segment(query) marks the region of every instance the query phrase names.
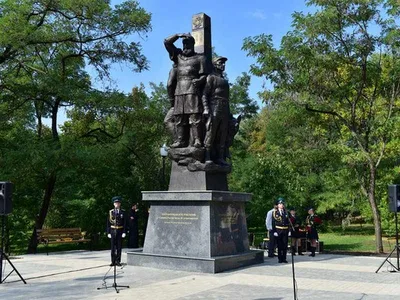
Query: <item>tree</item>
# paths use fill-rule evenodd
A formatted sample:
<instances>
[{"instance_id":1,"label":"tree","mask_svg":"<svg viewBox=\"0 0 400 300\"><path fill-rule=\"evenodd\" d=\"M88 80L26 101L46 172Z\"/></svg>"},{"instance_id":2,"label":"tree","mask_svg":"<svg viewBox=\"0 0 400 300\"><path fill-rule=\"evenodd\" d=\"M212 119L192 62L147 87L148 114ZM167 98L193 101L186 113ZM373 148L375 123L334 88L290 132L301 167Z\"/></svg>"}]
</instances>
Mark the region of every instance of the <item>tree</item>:
<instances>
[{"instance_id":1,"label":"tree","mask_svg":"<svg viewBox=\"0 0 400 300\"><path fill-rule=\"evenodd\" d=\"M244 72L239 76L238 76L233 84L231 84L230 91L230 107L232 115L242 115L244 119L250 118L256 114L259 108L257 104L254 100L250 98L248 91L249 89L251 76Z\"/></svg>"},{"instance_id":2,"label":"tree","mask_svg":"<svg viewBox=\"0 0 400 300\"><path fill-rule=\"evenodd\" d=\"M334 142L341 153L342 159L357 175L361 192L368 201L371 208L374 222L377 252L383 252L380 208L376 196L376 188L377 172L383 160L389 159L398 153L395 136L398 131L400 84L399 28L397 24L400 5L397 1L363 0L344 1L340 0L309 0L306 4L316 6L316 12L307 14L297 12L293 14L293 30L283 37L279 50L272 45L272 37L264 34L259 36L246 38L243 47L249 55L256 58L256 64L251 66L251 73L258 76L264 76L274 84L274 91L266 91L262 94L267 102L278 102L289 95L293 101L304 106L308 112L324 115L320 122L334 123L337 133Z\"/></svg>"},{"instance_id":3,"label":"tree","mask_svg":"<svg viewBox=\"0 0 400 300\"><path fill-rule=\"evenodd\" d=\"M101 80L109 77L109 68L112 63L124 62L129 64L134 72L147 68L147 61L142 53L140 44L134 41L128 42L128 36L134 34L146 34L150 29L150 14L140 7L137 1L128 0L112 8L109 2L97 0L93 1L79 0L39 1L25 0L16 2L12 1L5 1L0 4L0 30L7 33L0 38L0 62L2 93L0 101L8 104L11 113L23 107L30 107L32 113L37 119L37 135L46 144L52 158L51 163L46 169L46 180L42 205L36 221L35 228L41 228L45 221L51 200L57 186L57 175L62 167L62 147L59 136L57 119L60 108L78 105L86 100L91 89L91 79L84 67L91 67ZM52 121L50 141L42 136L42 123L41 118L49 115ZM35 243L33 233L29 250L34 251Z\"/></svg>"}]
</instances>

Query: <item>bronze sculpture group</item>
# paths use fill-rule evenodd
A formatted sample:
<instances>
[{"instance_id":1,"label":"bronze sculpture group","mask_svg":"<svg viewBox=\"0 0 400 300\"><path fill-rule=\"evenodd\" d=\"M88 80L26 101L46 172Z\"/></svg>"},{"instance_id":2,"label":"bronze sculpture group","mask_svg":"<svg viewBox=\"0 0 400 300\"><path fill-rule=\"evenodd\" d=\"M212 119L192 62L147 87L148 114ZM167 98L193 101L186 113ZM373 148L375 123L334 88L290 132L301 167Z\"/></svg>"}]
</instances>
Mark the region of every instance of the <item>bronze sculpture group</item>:
<instances>
[{"instance_id":1,"label":"bronze sculpture group","mask_svg":"<svg viewBox=\"0 0 400 300\"><path fill-rule=\"evenodd\" d=\"M222 57L215 57L212 61L212 71L204 54L195 53L195 39L189 34L176 34L165 39L164 44L173 63L169 76L167 85L168 95L171 103L171 107L166 116L164 122L173 139L169 152L169 156L180 165L187 166L189 170L194 171L200 170L230 172L230 165L225 161L229 154L229 148L232 144L234 135L237 133L240 121L240 116L236 119L231 115L229 107L229 82L224 76L225 64L228 58ZM178 48L173 44L181 37L183 45L182 49Z\"/></svg>"}]
</instances>

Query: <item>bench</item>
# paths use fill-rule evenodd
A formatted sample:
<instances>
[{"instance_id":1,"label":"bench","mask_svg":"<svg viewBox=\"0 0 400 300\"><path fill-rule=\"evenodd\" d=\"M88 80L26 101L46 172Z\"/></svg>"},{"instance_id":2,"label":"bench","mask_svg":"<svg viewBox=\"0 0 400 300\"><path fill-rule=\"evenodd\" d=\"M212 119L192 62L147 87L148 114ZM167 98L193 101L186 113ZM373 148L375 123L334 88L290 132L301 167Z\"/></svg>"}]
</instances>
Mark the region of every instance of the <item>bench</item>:
<instances>
[{"instance_id":1,"label":"bench","mask_svg":"<svg viewBox=\"0 0 400 300\"><path fill-rule=\"evenodd\" d=\"M258 247L260 249L267 250L268 248L268 241L269 243L268 233L264 234L265 233L259 234L261 233L250 233L251 237L251 243L254 248L254 241L255 241L257 234L258 236L262 235L262 240ZM300 248L302 252L307 252L307 251L309 247L309 242L307 238L303 237L299 238L300 240ZM323 252L324 241L318 241L317 243L316 252L321 253ZM289 236L288 247L288 249L291 250L291 241Z\"/></svg>"},{"instance_id":2,"label":"bench","mask_svg":"<svg viewBox=\"0 0 400 300\"><path fill-rule=\"evenodd\" d=\"M48 244L56 244L77 243L81 243L90 242L90 251L91 249L91 239L85 238L86 232L82 232L80 228L57 228L53 229L36 229L37 244L46 244L46 251L48 256Z\"/></svg>"}]
</instances>

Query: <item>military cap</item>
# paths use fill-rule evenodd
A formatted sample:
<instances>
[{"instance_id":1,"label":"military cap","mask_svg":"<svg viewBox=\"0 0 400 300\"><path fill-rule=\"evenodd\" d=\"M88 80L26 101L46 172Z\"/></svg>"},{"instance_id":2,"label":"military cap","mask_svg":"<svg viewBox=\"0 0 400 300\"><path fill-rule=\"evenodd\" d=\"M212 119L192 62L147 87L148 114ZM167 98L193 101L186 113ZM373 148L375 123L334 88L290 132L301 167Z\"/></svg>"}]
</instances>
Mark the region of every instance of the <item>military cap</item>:
<instances>
[{"instance_id":1,"label":"military cap","mask_svg":"<svg viewBox=\"0 0 400 300\"><path fill-rule=\"evenodd\" d=\"M195 40L193 36L189 35L186 35L186 36L182 38L182 43L184 43L195 44Z\"/></svg>"},{"instance_id":2,"label":"military cap","mask_svg":"<svg viewBox=\"0 0 400 300\"><path fill-rule=\"evenodd\" d=\"M285 199L283 197L279 197L276 202L276 205L281 204L285 204Z\"/></svg>"},{"instance_id":3,"label":"military cap","mask_svg":"<svg viewBox=\"0 0 400 300\"><path fill-rule=\"evenodd\" d=\"M229 60L225 57L221 56L216 56L218 57L214 57L212 60L213 64L214 64L219 61L227 62L225 61Z\"/></svg>"},{"instance_id":4,"label":"military cap","mask_svg":"<svg viewBox=\"0 0 400 300\"><path fill-rule=\"evenodd\" d=\"M122 201L122 197L120 196L115 196L112 198L112 202L114 203L117 202L121 202Z\"/></svg>"}]
</instances>

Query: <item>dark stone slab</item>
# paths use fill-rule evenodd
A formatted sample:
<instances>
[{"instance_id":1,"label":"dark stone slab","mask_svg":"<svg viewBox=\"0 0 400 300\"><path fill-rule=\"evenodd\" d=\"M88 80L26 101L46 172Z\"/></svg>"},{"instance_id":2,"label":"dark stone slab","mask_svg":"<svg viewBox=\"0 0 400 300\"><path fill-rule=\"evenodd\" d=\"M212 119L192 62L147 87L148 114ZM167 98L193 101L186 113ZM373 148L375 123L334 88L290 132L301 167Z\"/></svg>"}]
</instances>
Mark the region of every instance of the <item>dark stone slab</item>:
<instances>
[{"instance_id":1,"label":"dark stone slab","mask_svg":"<svg viewBox=\"0 0 400 300\"><path fill-rule=\"evenodd\" d=\"M155 254L203 257L210 257L211 253L210 244L210 222L209 205L204 205L199 202L190 201L186 202L175 203L167 202L161 202L151 205L144 246L144 253Z\"/></svg>"},{"instance_id":2,"label":"dark stone slab","mask_svg":"<svg viewBox=\"0 0 400 300\"><path fill-rule=\"evenodd\" d=\"M132 263L136 265L213 273L250 264L262 262L263 258L262 251L258 252L250 251L247 229L245 210L245 203L251 199L251 194L222 191L175 191L159 192L143 192L143 201L150 201L151 205L144 246L140 256L135 258L138 262L134 262L133 258L128 260L128 264Z\"/></svg>"},{"instance_id":3,"label":"dark stone slab","mask_svg":"<svg viewBox=\"0 0 400 300\"><path fill-rule=\"evenodd\" d=\"M251 250L242 254L207 258L189 257L169 255L158 255L145 253L140 250L127 252L127 261L128 265L149 267L153 268L179 270L193 272L212 273L216 273L260 263L264 263L264 252L260 250Z\"/></svg>"},{"instance_id":4,"label":"dark stone slab","mask_svg":"<svg viewBox=\"0 0 400 300\"><path fill-rule=\"evenodd\" d=\"M227 172L216 172L198 171L192 172L185 166L178 165L175 161L172 161L171 175L170 180L169 189L170 191L183 190L213 190L228 191Z\"/></svg>"}]
</instances>

